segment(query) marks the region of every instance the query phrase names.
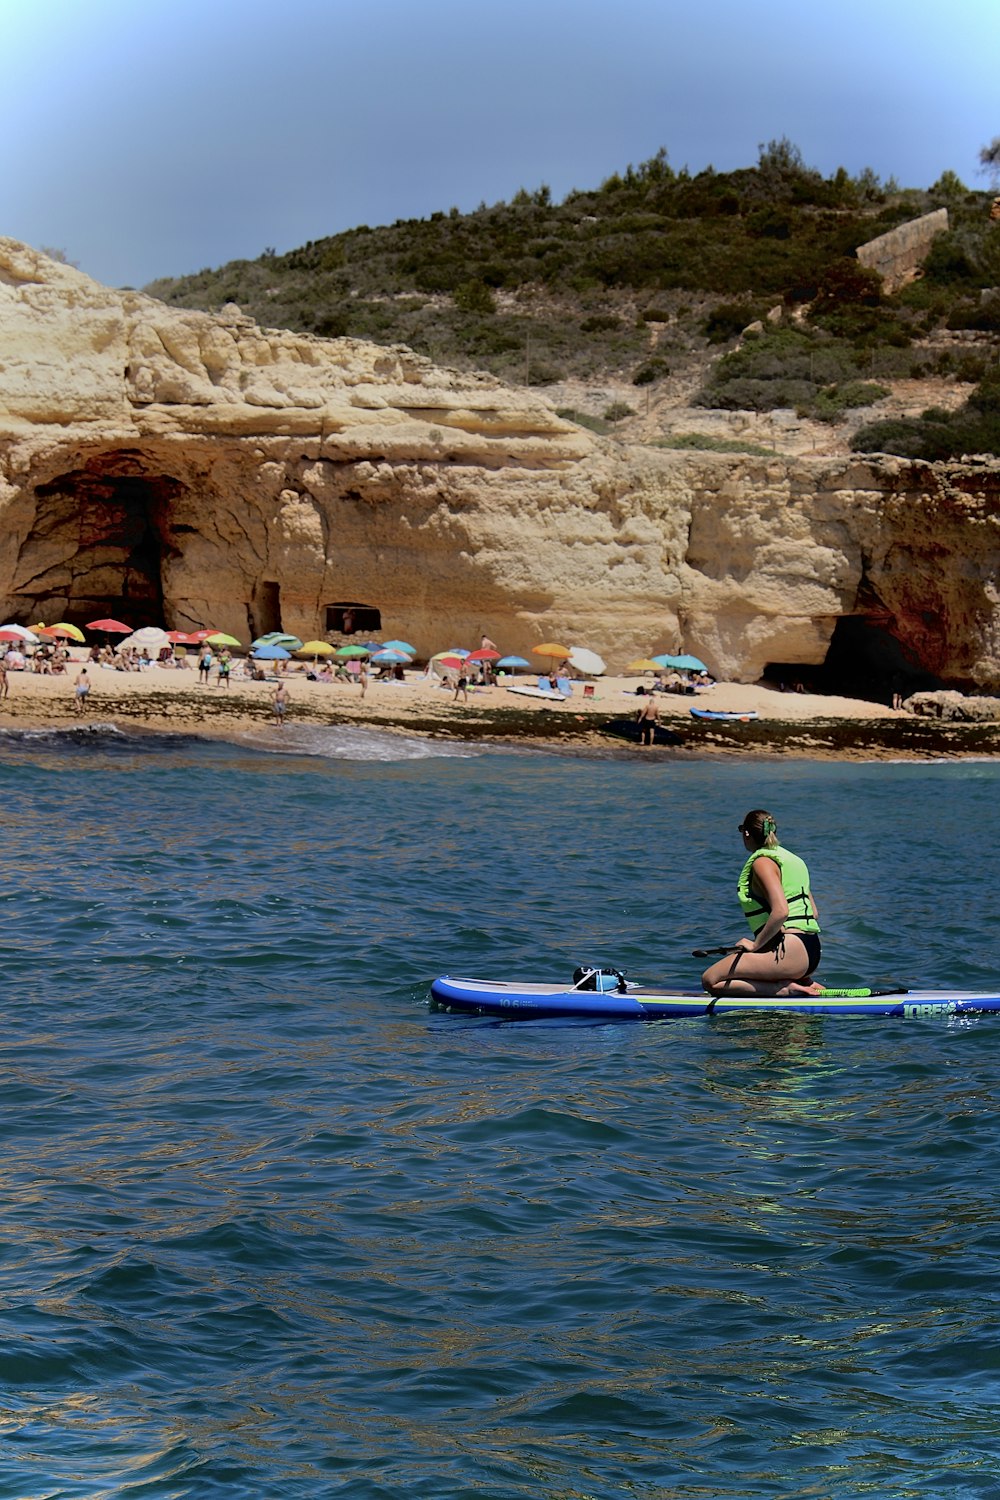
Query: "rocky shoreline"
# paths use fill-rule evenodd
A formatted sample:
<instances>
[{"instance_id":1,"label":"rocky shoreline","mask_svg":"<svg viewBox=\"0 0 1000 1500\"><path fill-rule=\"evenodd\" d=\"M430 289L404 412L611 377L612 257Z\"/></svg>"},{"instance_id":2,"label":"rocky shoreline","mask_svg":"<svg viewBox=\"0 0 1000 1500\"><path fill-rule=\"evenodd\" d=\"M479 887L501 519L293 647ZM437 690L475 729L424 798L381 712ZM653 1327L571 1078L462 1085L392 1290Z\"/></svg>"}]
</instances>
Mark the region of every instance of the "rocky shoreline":
<instances>
[{"instance_id":1,"label":"rocky shoreline","mask_svg":"<svg viewBox=\"0 0 1000 1500\"><path fill-rule=\"evenodd\" d=\"M91 713L75 715L68 690L26 693L0 700L0 730L66 729L111 722L118 728L229 739L284 734L292 745L295 728L348 725L386 732L453 740L495 748L520 747L574 754L607 755L660 762L712 757L884 760L987 758L1000 756L1000 722L968 722L886 713L876 717L772 716L732 721L694 721L680 708L658 725L656 744L641 750L631 710L577 712L570 703L548 711L470 699L469 704L372 696L363 704L357 698L294 694L287 730L279 731L274 724L269 693L186 688L167 692L132 678L128 691L93 695ZM800 705L788 699L790 710Z\"/></svg>"}]
</instances>

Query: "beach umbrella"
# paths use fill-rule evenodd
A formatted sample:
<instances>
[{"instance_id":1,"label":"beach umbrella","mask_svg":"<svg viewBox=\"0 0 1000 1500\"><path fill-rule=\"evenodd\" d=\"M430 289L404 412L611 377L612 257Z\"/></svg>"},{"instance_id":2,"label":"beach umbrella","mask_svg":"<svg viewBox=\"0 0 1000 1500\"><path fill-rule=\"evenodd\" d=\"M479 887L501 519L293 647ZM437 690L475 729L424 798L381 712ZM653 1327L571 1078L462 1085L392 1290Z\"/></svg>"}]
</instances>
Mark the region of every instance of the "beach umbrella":
<instances>
[{"instance_id":1,"label":"beach umbrella","mask_svg":"<svg viewBox=\"0 0 1000 1500\"><path fill-rule=\"evenodd\" d=\"M161 628L149 626L135 631L131 635L121 642L122 647L140 647L158 648L170 643L167 632Z\"/></svg>"},{"instance_id":2,"label":"beach umbrella","mask_svg":"<svg viewBox=\"0 0 1000 1500\"><path fill-rule=\"evenodd\" d=\"M199 643L199 637L180 631L175 630L166 632L167 641L173 644L193 645Z\"/></svg>"},{"instance_id":3,"label":"beach umbrella","mask_svg":"<svg viewBox=\"0 0 1000 1500\"><path fill-rule=\"evenodd\" d=\"M301 649L303 643L298 637L291 634L280 632L268 632L251 643L251 651L259 646L270 645L279 645L291 652Z\"/></svg>"},{"instance_id":4,"label":"beach umbrella","mask_svg":"<svg viewBox=\"0 0 1000 1500\"><path fill-rule=\"evenodd\" d=\"M372 654L371 658L372 664L383 665L412 665L411 658L404 653L400 651L383 648Z\"/></svg>"},{"instance_id":5,"label":"beach umbrella","mask_svg":"<svg viewBox=\"0 0 1000 1500\"><path fill-rule=\"evenodd\" d=\"M600 675L606 671L606 663L598 654L585 648L575 646L570 648L569 660L572 666L587 675Z\"/></svg>"},{"instance_id":6,"label":"beach umbrella","mask_svg":"<svg viewBox=\"0 0 1000 1500\"><path fill-rule=\"evenodd\" d=\"M203 637L210 645L215 645L235 647L239 647L241 643L238 639L222 632L214 632Z\"/></svg>"},{"instance_id":7,"label":"beach umbrella","mask_svg":"<svg viewBox=\"0 0 1000 1500\"><path fill-rule=\"evenodd\" d=\"M530 668L531 664L524 658L516 655L510 655L499 659L496 664L498 668L509 669L514 669L519 667Z\"/></svg>"},{"instance_id":8,"label":"beach umbrella","mask_svg":"<svg viewBox=\"0 0 1000 1500\"><path fill-rule=\"evenodd\" d=\"M570 653L570 648L557 644L549 643L545 643L538 646L531 648L534 654L561 660L569 658Z\"/></svg>"},{"instance_id":9,"label":"beach umbrella","mask_svg":"<svg viewBox=\"0 0 1000 1500\"><path fill-rule=\"evenodd\" d=\"M416 651L414 647L406 642L395 640L384 642L382 649L398 651L404 653L412 658L416 655Z\"/></svg>"},{"instance_id":10,"label":"beach umbrella","mask_svg":"<svg viewBox=\"0 0 1000 1500\"><path fill-rule=\"evenodd\" d=\"M630 673L653 671L659 670L661 663L656 660L648 658L641 658L631 662L626 666L626 671Z\"/></svg>"},{"instance_id":11,"label":"beach umbrella","mask_svg":"<svg viewBox=\"0 0 1000 1500\"><path fill-rule=\"evenodd\" d=\"M196 641L201 642L218 633L213 626L212 628L203 628L191 633L193 637Z\"/></svg>"},{"instance_id":12,"label":"beach umbrella","mask_svg":"<svg viewBox=\"0 0 1000 1500\"><path fill-rule=\"evenodd\" d=\"M335 654L334 646L324 640L316 640L306 642L297 648L297 654L319 656L330 656Z\"/></svg>"},{"instance_id":13,"label":"beach umbrella","mask_svg":"<svg viewBox=\"0 0 1000 1500\"><path fill-rule=\"evenodd\" d=\"M39 638L34 631L22 626L12 623L7 623L0 627L4 632L8 632L19 639L31 644L38 644Z\"/></svg>"},{"instance_id":14,"label":"beach umbrella","mask_svg":"<svg viewBox=\"0 0 1000 1500\"><path fill-rule=\"evenodd\" d=\"M471 662L488 661L497 661L501 654L497 651L486 648L481 649L471 652L466 659Z\"/></svg>"},{"instance_id":15,"label":"beach umbrella","mask_svg":"<svg viewBox=\"0 0 1000 1500\"><path fill-rule=\"evenodd\" d=\"M251 653L254 660L272 661L289 660L291 653L283 647L275 644L266 644L260 646Z\"/></svg>"},{"instance_id":16,"label":"beach umbrella","mask_svg":"<svg viewBox=\"0 0 1000 1500\"><path fill-rule=\"evenodd\" d=\"M370 648L357 645L348 645L337 648L334 654L339 658L350 659L359 659L370 655Z\"/></svg>"},{"instance_id":17,"label":"beach umbrella","mask_svg":"<svg viewBox=\"0 0 1000 1500\"><path fill-rule=\"evenodd\" d=\"M62 621L56 624L45 628L44 634L54 638L72 639L76 642L83 643L85 639L82 631L75 626Z\"/></svg>"},{"instance_id":18,"label":"beach umbrella","mask_svg":"<svg viewBox=\"0 0 1000 1500\"><path fill-rule=\"evenodd\" d=\"M663 654L652 658L658 666L671 668L676 670L689 671L707 671L705 665L696 657L689 655L675 655Z\"/></svg>"},{"instance_id":19,"label":"beach umbrella","mask_svg":"<svg viewBox=\"0 0 1000 1500\"><path fill-rule=\"evenodd\" d=\"M98 631L110 634L118 634L127 635L132 632L132 627L112 618L105 618L87 623L85 628L89 630Z\"/></svg>"},{"instance_id":20,"label":"beach umbrella","mask_svg":"<svg viewBox=\"0 0 1000 1500\"><path fill-rule=\"evenodd\" d=\"M443 653L433 658L434 663L448 670L458 670L462 668L464 664L462 658L447 653Z\"/></svg>"},{"instance_id":21,"label":"beach umbrella","mask_svg":"<svg viewBox=\"0 0 1000 1500\"><path fill-rule=\"evenodd\" d=\"M20 645L24 643L24 637L17 633L10 630L0 629L0 642L7 643L16 643Z\"/></svg>"}]
</instances>

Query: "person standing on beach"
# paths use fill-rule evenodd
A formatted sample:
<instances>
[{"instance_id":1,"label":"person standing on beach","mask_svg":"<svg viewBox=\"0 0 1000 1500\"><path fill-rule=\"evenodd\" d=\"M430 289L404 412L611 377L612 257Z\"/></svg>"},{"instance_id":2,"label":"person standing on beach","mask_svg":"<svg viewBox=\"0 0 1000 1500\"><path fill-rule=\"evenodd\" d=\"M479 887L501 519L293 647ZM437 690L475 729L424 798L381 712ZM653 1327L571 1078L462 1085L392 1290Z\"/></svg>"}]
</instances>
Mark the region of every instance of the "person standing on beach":
<instances>
[{"instance_id":1,"label":"person standing on beach","mask_svg":"<svg viewBox=\"0 0 1000 1500\"><path fill-rule=\"evenodd\" d=\"M453 702L458 703L460 696L463 702L468 702L468 678L464 667L460 672L456 685Z\"/></svg>"},{"instance_id":2,"label":"person standing on beach","mask_svg":"<svg viewBox=\"0 0 1000 1500\"><path fill-rule=\"evenodd\" d=\"M9 696L9 681L5 661L0 658L0 698L5 698Z\"/></svg>"},{"instance_id":3,"label":"person standing on beach","mask_svg":"<svg viewBox=\"0 0 1000 1500\"><path fill-rule=\"evenodd\" d=\"M363 701L367 690L369 678L367 662L362 660L359 671L360 696Z\"/></svg>"},{"instance_id":4,"label":"person standing on beach","mask_svg":"<svg viewBox=\"0 0 1000 1500\"><path fill-rule=\"evenodd\" d=\"M227 648L224 648L220 655L218 667L217 686L225 685L228 690L230 683L231 661L231 654Z\"/></svg>"},{"instance_id":5,"label":"person standing on beach","mask_svg":"<svg viewBox=\"0 0 1000 1500\"><path fill-rule=\"evenodd\" d=\"M74 688L74 710L78 713L86 713L87 701L91 685L85 665L75 679Z\"/></svg>"},{"instance_id":6,"label":"person standing on beach","mask_svg":"<svg viewBox=\"0 0 1000 1500\"><path fill-rule=\"evenodd\" d=\"M211 668L213 664L213 654L210 647L206 646L202 647L198 661L198 678L199 682L208 685Z\"/></svg>"},{"instance_id":7,"label":"person standing on beach","mask_svg":"<svg viewBox=\"0 0 1000 1500\"><path fill-rule=\"evenodd\" d=\"M278 681L272 696L272 708L278 727L283 729L285 724L285 717L289 701L287 685L283 679Z\"/></svg>"},{"instance_id":8,"label":"person standing on beach","mask_svg":"<svg viewBox=\"0 0 1000 1500\"><path fill-rule=\"evenodd\" d=\"M658 708L654 695L650 693L645 699L636 716L639 731L641 748L647 748L653 744L655 739L655 733L658 722Z\"/></svg>"}]
</instances>

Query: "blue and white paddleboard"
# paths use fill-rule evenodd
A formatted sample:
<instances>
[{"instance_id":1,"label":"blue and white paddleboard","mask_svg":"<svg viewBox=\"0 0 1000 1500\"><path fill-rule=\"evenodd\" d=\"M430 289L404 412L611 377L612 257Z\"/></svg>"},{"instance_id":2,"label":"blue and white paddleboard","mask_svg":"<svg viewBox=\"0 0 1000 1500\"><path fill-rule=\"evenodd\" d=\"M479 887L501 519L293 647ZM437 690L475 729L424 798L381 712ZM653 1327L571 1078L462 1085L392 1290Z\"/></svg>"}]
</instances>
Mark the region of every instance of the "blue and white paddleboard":
<instances>
[{"instance_id":1,"label":"blue and white paddleboard","mask_svg":"<svg viewBox=\"0 0 1000 1500\"><path fill-rule=\"evenodd\" d=\"M701 708L691 707L689 711L692 716L698 719L725 722L745 722L758 718L758 711L753 709L739 711Z\"/></svg>"},{"instance_id":2,"label":"blue and white paddleboard","mask_svg":"<svg viewBox=\"0 0 1000 1500\"><path fill-rule=\"evenodd\" d=\"M817 996L773 997L751 996L713 997L703 991L674 989L628 983L624 989L600 990L577 988L564 982L537 983L445 976L434 979L430 989L435 1006L449 1011L517 1018L568 1016L604 1019L697 1017L706 1015L780 1013L804 1015L920 1017L1000 1011L1000 990L979 992L966 990L909 990L892 986L830 989Z\"/></svg>"}]
</instances>

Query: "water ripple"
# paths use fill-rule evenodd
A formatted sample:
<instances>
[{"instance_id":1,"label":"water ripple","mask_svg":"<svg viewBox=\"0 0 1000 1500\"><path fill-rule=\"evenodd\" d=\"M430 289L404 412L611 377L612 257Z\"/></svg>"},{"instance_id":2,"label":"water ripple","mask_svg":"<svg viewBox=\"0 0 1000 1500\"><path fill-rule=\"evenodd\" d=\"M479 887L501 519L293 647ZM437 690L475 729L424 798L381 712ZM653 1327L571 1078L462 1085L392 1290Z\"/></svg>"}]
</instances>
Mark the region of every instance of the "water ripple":
<instances>
[{"instance_id":1,"label":"water ripple","mask_svg":"<svg viewBox=\"0 0 1000 1500\"><path fill-rule=\"evenodd\" d=\"M733 811L775 802L822 886L831 978L878 966L922 984L993 982L964 889L962 828L999 831L994 767L676 766L660 778L628 765L486 755L400 759L296 746L293 754L100 736L4 742L8 868L31 873L1 940L8 991L4 1033L0 1491L21 1497L392 1496L559 1497L935 1496L985 1497L994 1486L998 1027L989 1018L908 1023L768 1017L645 1025L507 1024L431 1015L425 997L434 971L561 973L599 954L644 975L691 982L690 950L732 930Z\"/></svg>"}]
</instances>

